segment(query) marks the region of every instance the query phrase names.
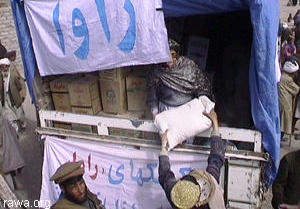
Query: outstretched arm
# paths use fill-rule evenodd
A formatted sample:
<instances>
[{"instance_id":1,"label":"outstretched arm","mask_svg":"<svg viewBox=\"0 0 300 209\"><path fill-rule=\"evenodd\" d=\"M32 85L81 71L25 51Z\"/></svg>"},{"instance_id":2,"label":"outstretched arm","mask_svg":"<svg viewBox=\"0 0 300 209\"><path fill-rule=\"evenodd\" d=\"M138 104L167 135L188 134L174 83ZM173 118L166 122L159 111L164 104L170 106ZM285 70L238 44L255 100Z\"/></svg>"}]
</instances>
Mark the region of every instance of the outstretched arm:
<instances>
[{"instance_id":1,"label":"outstretched arm","mask_svg":"<svg viewBox=\"0 0 300 209\"><path fill-rule=\"evenodd\" d=\"M162 187L163 188L168 199L171 204L171 200L170 195L172 189L176 182L176 179L174 173L172 172L170 168L170 164L168 155L167 134L167 130L161 137L162 145L162 149L159 158L159 182Z\"/></svg>"},{"instance_id":2,"label":"outstretched arm","mask_svg":"<svg viewBox=\"0 0 300 209\"><path fill-rule=\"evenodd\" d=\"M219 128L217 116L216 112L212 109L210 113L204 113L212 122L213 130L211 136L211 150L210 154L208 158L208 165L206 169L206 171L210 173L216 180L219 184L220 170L224 163L225 151L226 145L226 141L222 139L220 134L219 132Z\"/></svg>"}]
</instances>

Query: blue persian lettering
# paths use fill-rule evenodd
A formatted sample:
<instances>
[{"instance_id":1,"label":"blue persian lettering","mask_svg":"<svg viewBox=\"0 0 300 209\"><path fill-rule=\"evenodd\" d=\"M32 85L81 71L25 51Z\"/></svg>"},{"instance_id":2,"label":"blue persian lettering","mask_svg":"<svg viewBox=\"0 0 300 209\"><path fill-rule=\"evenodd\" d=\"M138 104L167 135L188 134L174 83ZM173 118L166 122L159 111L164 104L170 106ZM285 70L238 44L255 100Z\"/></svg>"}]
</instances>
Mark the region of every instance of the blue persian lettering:
<instances>
[{"instance_id":1,"label":"blue persian lettering","mask_svg":"<svg viewBox=\"0 0 300 209\"><path fill-rule=\"evenodd\" d=\"M151 174L151 178L154 183L159 184L159 183L158 179L154 177L154 170L157 166L157 163L151 163L147 164L147 166L148 170L149 169Z\"/></svg>"},{"instance_id":2,"label":"blue persian lettering","mask_svg":"<svg viewBox=\"0 0 300 209\"><path fill-rule=\"evenodd\" d=\"M109 173L109 183L110 183L114 185L121 184L123 182L124 178L124 174L121 173L120 170L124 170L124 166L125 165L121 164L116 171L116 176L120 178L116 180L115 180L112 178L111 173L112 169L112 165L110 166Z\"/></svg>"},{"instance_id":3,"label":"blue persian lettering","mask_svg":"<svg viewBox=\"0 0 300 209\"><path fill-rule=\"evenodd\" d=\"M59 2L58 2L53 12L53 22L59 39L59 43L62 51L63 53L64 55L65 53L65 47L63 34L60 26L59 19Z\"/></svg>"},{"instance_id":4,"label":"blue persian lettering","mask_svg":"<svg viewBox=\"0 0 300 209\"><path fill-rule=\"evenodd\" d=\"M74 8L72 15L72 27L73 33L75 37L84 37L81 46L73 53L80 59L87 59L89 52L89 31L87 26L86 21L80 9ZM130 0L125 0L124 7L123 7L128 14L130 19L129 25L125 35L122 41L118 44L118 48L125 53L130 53L133 49L135 45L136 41L136 17L135 10L134 6ZM110 42L111 40L111 36L108 22L106 13L105 0L95 0L96 5L102 27L104 31L107 41ZM60 25L59 20L59 1L53 11L53 21L58 37L61 50L65 55L65 44L63 32ZM81 25L75 25L75 22L77 19L81 21Z\"/></svg>"},{"instance_id":5,"label":"blue persian lettering","mask_svg":"<svg viewBox=\"0 0 300 209\"><path fill-rule=\"evenodd\" d=\"M188 174L192 171L192 168L180 168L179 172L180 172L182 176L184 176Z\"/></svg>"},{"instance_id":6,"label":"blue persian lettering","mask_svg":"<svg viewBox=\"0 0 300 209\"><path fill-rule=\"evenodd\" d=\"M73 11L72 16L72 24L73 34L77 37L84 37L84 38L81 45L74 53L78 58L82 59L86 59L89 53L89 33L87 25L84 17L81 11L77 8L76 7ZM81 21L81 25L75 25L76 18L77 19Z\"/></svg>"},{"instance_id":7,"label":"blue persian lettering","mask_svg":"<svg viewBox=\"0 0 300 209\"><path fill-rule=\"evenodd\" d=\"M151 181L157 184L159 183L157 179L155 178L154 177L154 173L153 169L157 167L157 163L152 163L147 164L147 168L148 168L150 172L150 176L148 177L143 177L143 172L141 168L139 168L136 174L136 176L135 177L133 173L134 171L134 165L133 160L130 160L131 174L131 178L134 182L135 180L139 186L144 186L142 185L146 182L150 182Z\"/></svg>"},{"instance_id":8,"label":"blue persian lettering","mask_svg":"<svg viewBox=\"0 0 300 209\"><path fill-rule=\"evenodd\" d=\"M130 0L125 0L124 8L129 15L130 19L130 23L128 29L124 38L118 46L120 50L121 50L126 53L130 53L133 49L135 44L136 38L136 17L134 7L131 2Z\"/></svg>"},{"instance_id":9,"label":"blue persian lettering","mask_svg":"<svg viewBox=\"0 0 300 209\"><path fill-rule=\"evenodd\" d=\"M132 204L127 203L124 199L124 201L120 201L119 198L117 201L116 199L115 205L115 209L136 209L135 203L131 205Z\"/></svg>"},{"instance_id":10,"label":"blue persian lettering","mask_svg":"<svg viewBox=\"0 0 300 209\"><path fill-rule=\"evenodd\" d=\"M96 3L99 16L104 32L108 41L109 43L110 41L110 32L107 20L106 10L105 8L105 4L104 0L95 0L95 4Z\"/></svg>"}]
</instances>

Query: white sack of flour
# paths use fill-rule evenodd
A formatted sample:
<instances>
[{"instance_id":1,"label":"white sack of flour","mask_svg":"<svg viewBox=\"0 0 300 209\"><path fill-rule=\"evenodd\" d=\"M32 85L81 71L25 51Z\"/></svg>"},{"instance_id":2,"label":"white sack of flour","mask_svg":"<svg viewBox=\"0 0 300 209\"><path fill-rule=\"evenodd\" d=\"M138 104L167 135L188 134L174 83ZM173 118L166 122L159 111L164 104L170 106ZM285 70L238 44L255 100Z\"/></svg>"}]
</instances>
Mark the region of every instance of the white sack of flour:
<instances>
[{"instance_id":1,"label":"white sack of flour","mask_svg":"<svg viewBox=\"0 0 300 209\"><path fill-rule=\"evenodd\" d=\"M185 104L174 109L168 110L161 113L156 116L154 123L159 130L161 134L168 130L167 137L168 138L169 150L173 149L174 147L188 139L195 136L204 131L210 128L212 124L210 119L203 114L203 112L209 113L213 109L215 104L205 96L200 97L195 99Z\"/></svg>"}]
</instances>

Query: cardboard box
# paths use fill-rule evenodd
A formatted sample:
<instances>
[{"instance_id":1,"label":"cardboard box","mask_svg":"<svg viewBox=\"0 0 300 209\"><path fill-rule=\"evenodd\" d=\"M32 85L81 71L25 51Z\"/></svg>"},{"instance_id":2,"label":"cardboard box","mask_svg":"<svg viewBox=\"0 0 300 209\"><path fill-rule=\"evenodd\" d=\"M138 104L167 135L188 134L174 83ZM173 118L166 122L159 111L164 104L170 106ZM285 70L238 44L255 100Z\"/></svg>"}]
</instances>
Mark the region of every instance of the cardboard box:
<instances>
[{"instance_id":1,"label":"cardboard box","mask_svg":"<svg viewBox=\"0 0 300 209\"><path fill-rule=\"evenodd\" d=\"M102 110L102 106L100 101L99 90L98 81L96 77L91 76L87 76L76 80L73 80L69 85L70 101L72 106L81 107L90 107L92 108L94 113L98 113Z\"/></svg>"},{"instance_id":2,"label":"cardboard box","mask_svg":"<svg viewBox=\"0 0 300 209\"><path fill-rule=\"evenodd\" d=\"M147 107L146 100L147 102L148 91L147 86L147 82L146 78L142 77L139 77L135 75L130 75L126 77L126 88L127 96L128 110L131 111L145 111Z\"/></svg>"},{"instance_id":3,"label":"cardboard box","mask_svg":"<svg viewBox=\"0 0 300 209\"><path fill-rule=\"evenodd\" d=\"M100 79L101 99L103 107L103 111L109 113L115 113L115 114L119 113L123 113L128 110L127 109L126 93L125 84L125 79L122 79L118 81L111 80L105 79Z\"/></svg>"},{"instance_id":4,"label":"cardboard box","mask_svg":"<svg viewBox=\"0 0 300 209\"><path fill-rule=\"evenodd\" d=\"M107 70L105 70L99 71L99 78L101 79L105 79L110 80L119 81L123 79L125 79L127 73L128 73L130 69L129 67L126 67L122 68L118 68Z\"/></svg>"},{"instance_id":5,"label":"cardboard box","mask_svg":"<svg viewBox=\"0 0 300 209\"><path fill-rule=\"evenodd\" d=\"M66 129L71 130L71 124L67 123L58 122L54 122L54 126L55 128Z\"/></svg>"},{"instance_id":6,"label":"cardboard box","mask_svg":"<svg viewBox=\"0 0 300 209\"><path fill-rule=\"evenodd\" d=\"M52 93L52 99L54 104L55 110L65 112L71 112L71 107L69 94L67 93Z\"/></svg>"},{"instance_id":7,"label":"cardboard box","mask_svg":"<svg viewBox=\"0 0 300 209\"><path fill-rule=\"evenodd\" d=\"M73 76L61 76L55 79L50 82L50 88L51 92L56 92L65 93L69 92L68 87L68 85L76 78Z\"/></svg>"},{"instance_id":8,"label":"cardboard box","mask_svg":"<svg viewBox=\"0 0 300 209\"><path fill-rule=\"evenodd\" d=\"M91 108L81 107L72 107L72 112L77 114L90 115L95 115L99 113L97 112L93 112L95 111L94 109L90 107Z\"/></svg>"}]
</instances>

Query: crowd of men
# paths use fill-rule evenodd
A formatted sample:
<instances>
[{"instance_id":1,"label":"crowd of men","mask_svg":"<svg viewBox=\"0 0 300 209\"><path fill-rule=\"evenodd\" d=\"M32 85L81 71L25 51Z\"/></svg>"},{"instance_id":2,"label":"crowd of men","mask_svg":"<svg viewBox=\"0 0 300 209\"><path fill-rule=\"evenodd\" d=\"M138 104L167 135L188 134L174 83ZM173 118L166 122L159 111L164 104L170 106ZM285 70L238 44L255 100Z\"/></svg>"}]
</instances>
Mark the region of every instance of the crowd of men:
<instances>
[{"instance_id":1,"label":"crowd of men","mask_svg":"<svg viewBox=\"0 0 300 209\"><path fill-rule=\"evenodd\" d=\"M281 112L281 141L286 141L288 135L291 141L291 137L294 133L295 140L299 140L300 138L299 132L295 133L295 123L300 117L300 99L299 95L300 85L300 75L299 71L300 61L300 10L298 10L293 18L291 14L289 15L288 22L289 22L293 19L295 24L291 27L286 26L281 28L280 60L281 76L279 84L280 114ZM300 150L299 150L286 154L281 160L277 176L273 184L272 189L273 195L272 204L274 208L300 208L300 163L299 159L300 155ZM293 1L293 4L297 4L297 1Z\"/></svg>"}]
</instances>

